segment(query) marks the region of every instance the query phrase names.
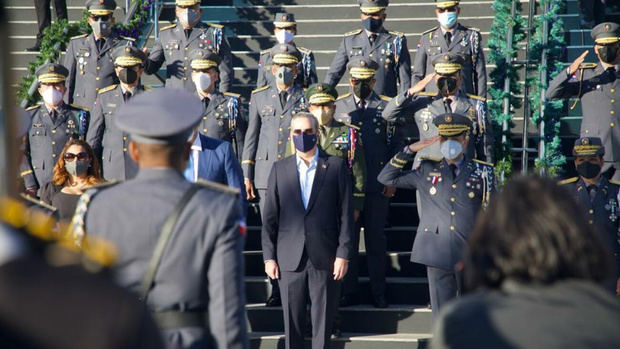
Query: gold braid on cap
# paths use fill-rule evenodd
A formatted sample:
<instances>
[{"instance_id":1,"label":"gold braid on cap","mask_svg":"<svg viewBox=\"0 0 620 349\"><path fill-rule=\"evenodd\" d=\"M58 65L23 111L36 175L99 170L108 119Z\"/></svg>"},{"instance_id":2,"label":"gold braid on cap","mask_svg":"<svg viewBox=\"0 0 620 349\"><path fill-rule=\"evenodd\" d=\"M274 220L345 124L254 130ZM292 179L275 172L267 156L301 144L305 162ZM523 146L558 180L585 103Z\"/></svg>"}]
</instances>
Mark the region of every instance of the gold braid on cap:
<instances>
[{"instance_id":1,"label":"gold braid on cap","mask_svg":"<svg viewBox=\"0 0 620 349\"><path fill-rule=\"evenodd\" d=\"M211 68L216 67L218 66L217 62L212 60L199 59L195 59L191 61L191 68L194 69L207 69Z\"/></svg>"},{"instance_id":2,"label":"gold braid on cap","mask_svg":"<svg viewBox=\"0 0 620 349\"><path fill-rule=\"evenodd\" d=\"M454 136L462 133L469 130L470 128L468 125L464 124L440 124L438 127L439 135L444 136Z\"/></svg>"},{"instance_id":3,"label":"gold braid on cap","mask_svg":"<svg viewBox=\"0 0 620 349\"><path fill-rule=\"evenodd\" d=\"M580 145L574 146L574 150L575 154L580 155L596 155L596 154L601 147L600 145L591 145L587 144L585 145Z\"/></svg>"},{"instance_id":4,"label":"gold braid on cap","mask_svg":"<svg viewBox=\"0 0 620 349\"><path fill-rule=\"evenodd\" d=\"M365 7L367 6L364 6L360 7L361 12L365 13L372 14L379 12L385 9L387 7L379 6L375 6L369 7L371 6Z\"/></svg>"},{"instance_id":5,"label":"gold braid on cap","mask_svg":"<svg viewBox=\"0 0 620 349\"><path fill-rule=\"evenodd\" d=\"M361 79L365 79L372 78L377 70L365 67L353 67L350 69L350 73L353 78Z\"/></svg>"},{"instance_id":6,"label":"gold braid on cap","mask_svg":"<svg viewBox=\"0 0 620 349\"><path fill-rule=\"evenodd\" d=\"M451 74L461 70L462 67L461 64L455 63L436 63L435 66L435 72L439 73L440 74Z\"/></svg>"},{"instance_id":7,"label":"gold braid on cap","mask_svg":"<svg viewBox=\"0 0 620 349\"><path fill-rule=\"evenodd\" d=\"M66 76L63 75L58 73L52 73L54 72L50 73L40 74L37 78L40 83L58 83L66 81Z\"/></svg>"},{"instance_id":8,"label":"gold braid on cap","mask_svg":"<svg viewBox=\"0 0 620 349\"><path fill-rule=\"evenodd\" d=\"M144 63L140 58L132 56L120 56L115 59L114 64L118 66L128 67Z\"/></svg>"},{"instance_id":9,"label":"gold braid on cap","mask_svg":"<svg viewBox=\"0 0 620 349\"><path fill-rule=\"evenodd\" d=\"M286 65L291 64L297 64L299 61L298 57L294 55L290 54L280 53L276 53L278 54L275 54L272 60L274 63L278 64L282 64Z\"/></svg>"},{"instance_id":10,"label":"gold braid on cap","mask_svg":"<svg viewBox=\"0 0 620 349\"><path fill-rule=\"evenodd\" d=\"M438 1L440 2L436 2L436 7L439 8L447 8L455 6L459 4L459 1Z\"/></svg>"},{"instance_id":11,"label":"gold braid on cap","mask_svg":"<svg viewBox=\"0 0 620 349\"><path fill-rule=\"evenodd\" d=\"M334 96L330 94L324 93L317 93L310 96L309 101L310 104L324 104L332 102L336 101L335 100Z\"/></svg>"},{"instance_id":12,"label":"gold braid on cap","mask_svg":"<svg viewBox=\"0 0 620 349\"><path fill-rule=\"evenodd\" d=\"M595 40L595 43L598 44L612 44L616 42L620 41L620 37L603 37L605 38L600 38Z\"/></svg>"}]
</instances>

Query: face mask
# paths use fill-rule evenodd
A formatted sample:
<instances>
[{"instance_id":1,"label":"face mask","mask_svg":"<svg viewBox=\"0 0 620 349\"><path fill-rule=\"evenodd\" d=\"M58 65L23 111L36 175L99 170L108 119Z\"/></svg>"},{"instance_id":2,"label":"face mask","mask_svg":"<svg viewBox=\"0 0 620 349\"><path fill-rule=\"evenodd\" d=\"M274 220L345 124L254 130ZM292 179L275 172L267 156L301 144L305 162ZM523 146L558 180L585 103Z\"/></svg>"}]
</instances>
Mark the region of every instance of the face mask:
<instances>
[{"instance_id":1,"label":"face mask","mask_svg":"<svg viewBox=\"0 0 620 349\"><path fill-rule=\"evenodd\" d=\"M334 111L333 109L326 110L322 108L316 108L318 109L314 109L310 112L318 119L320 125L326 125L332 120Z\"/></svg>"},{"instance_id":2,"label":"face mask","mask_svg":"<svg viewBox=\"0 0 620 349\"><path fill-rule=\"evenodd\" d=\"M448 160L452 160L457 158L462 152L462 146L460 142L453 140L447 140L441 144L440 150L444 158Z\"/></svg>"},{"instance_id":3,"label":"face mask","mask_svg":"<svg viewBox=\"0 0 620 349\"><path fill-rule=\"evenodd\" d=\"M193 81L198 90L203 91L205 91L209 89L211 85L211 79L209 75L205 73L202 72L195 75L194 76Z\"/></svg>"},{"instance_id":4,"label":"face mask","mask_svg":"<svg viewBox=\"0 0 620 349\"><path fill-rule=\"evenodd\" d=\"M294 134L293 136L293 140L295 148L299 151L305 153L309 151L316 145L317 141L317 135L315 134L310 135L303 133L299 135Z\"/></svg>"},{"instance_id":5,"label":"face mask","mask_svg":"<svg viewBox=\"0 0 620 349\"><path fill-rule=\"evenodd\" d=\"M382 19L376 19L372 17L365 18L367 19L362 20L362 26L367 30L374 33L378 32L379 30L382 26Z\"/></svg>"},{"instance_id":6,"label":"face mask","mask_svg":"<svg viewBox=\"0 0 620 349\"><path fill-rule=\"evenodd\" d=\"M576 169L577 169L578 174L583 177L589 179L594 178L600 173L601 167L599 164L595 164L587 161L578 165Z\"/></svg>"},{"instance_id":7,"label":"face mask","mask_svg":"<svg viewBox=\"0 0 620 349\"><path fill-rule=\"evenodd\" d=\"M179 20L184 27L191 27L195 25L198 21L199 20L199 16L198 11L197 11L190 9L185 9L183 10L182 10L178 17Z\"/></svg>"},{"instance_id":8,"label":"face mask","mask_svg":"<svg viewBox=\"0 0 620 349\"><path fill-rule=\"evenodd\" d=\"M138 78L138 73L132 69L128 68L122 68L119 72L118 76L121 82L125 83L130 85L136 82Z\"/></svg>"},{"instance_id":9,"label":"face mask","mask_svg":"<svg viewBox=\"0 0 620 349\"><path fill-rule=\"evenodd\" d=\"M370 87L369 82L363 81L365 82L359 81L353 85L353 92L355 96L361 99L365 99L371 94L372 90Z\"/></svg>"},{"instance_id":10,"label":"face mask","mask_svg":"<svg viewBox=\"0 0 620 349\"><path fill-rule=\"evenodd\" d=\"M284 66L279 68L276 72L275 76L277 82L283 85L288 86L292 84L294 78L294 74L292 69Z\"/></svg>"},{"instance_id":11,"label":"face mask","mask_svg":"<svg viewBox=\"0 0 620 349\"><path fill-rule=\"evenodd\" d=\"M286 44L292 41L294 37L294 33L287 30L279 30L275 35L278 42L278 43L282 44Z\"/></svg>"},{"instance_id":12,"label":"face mask","mask_svg":"<svg viewBox=\"0 0 620 349\"><path fill-rule=\"evenodd\" d=\"M437 85L439 90L443 96L448 96L455 92L457 85L457 81L455 78L449 77L440 77L439 79L438 77Z\"/></svg>"},{"instance_id":13,"label":"face mask","mask_svg":"<svg viewBox=\"0 0 620 349\"><path fill-rule=\"evenodd\" d=\"M438 22L445 28L451 28L456 24L457 18L457 13L456 11L454 12L447 12L439 13L438 16Z\"/></svg>"},{"instance_id":14,"label":"face mask","mask_svg":"<svg viewBox=\"0 0 620 349\"><path fill-rule=\"evenodd\" d=\"M109 21L95 20L92 25L93 33L98 37L103 37L107 36L111 33L112 27Z\"/></svg>"},{"instance_id":15,"label":"face mask","mask_svg":"<svg viewBox=\"0 0 620 349\"><path fill-rule=\"evenodd\" d=\"M616 59L618 50L618 46L614 45L608 45L610 46L606 46L600 47L597 51L598 55L602 62L604 62L609 64L613 64Z\"/></svg>"},{"instance_id":16,"label":"face mask","mask_svg":"<svg viewBox=\"0 0 620 349\"><path fill-rule=\"evenodd\" d=\"M65 162L65 168L67 172L68 173L73 176L79 177L84 175L85 174L86 174L90 164L88 160L78 161L80 160L75 160L71 162Z\"/></svg>"},{"instance_id":17,"label":"face mask","mask_svg":"<svg viewBox=\"0 0 620 349\"><path fill-rule=\"evenodd\" d=\"M51 87L48 87L43 93L42 97L45 103L49 105L56 106L62 101L62 97L63 97L62 93L56 89Z\"/></svg>"}]
</instances>

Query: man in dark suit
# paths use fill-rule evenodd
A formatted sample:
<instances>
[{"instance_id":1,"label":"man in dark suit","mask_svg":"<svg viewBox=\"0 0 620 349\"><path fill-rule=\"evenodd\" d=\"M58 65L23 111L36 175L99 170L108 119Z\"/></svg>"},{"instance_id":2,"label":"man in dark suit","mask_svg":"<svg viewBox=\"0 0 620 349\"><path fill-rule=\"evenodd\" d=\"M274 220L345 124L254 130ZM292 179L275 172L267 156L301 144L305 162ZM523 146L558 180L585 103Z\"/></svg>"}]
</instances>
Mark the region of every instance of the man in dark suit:
<instances>
[{"instance_id":1,"label":"man in dark suit","mask_svg":"<svg viewBox=\"0 0 620 349\"><path fill-rule=\"evenodd\" d=\"M346 274L352 249L351 240L353 225L353 213L350 177L346 161L341 158L327 155L319 151L317 146L318 136L318 121L310 113L298 113L291 119L291 137L296 149L296 155L274 163L269 177L267 194L263 212L262 246L266 274L273 279L278 279L281 288L287 349L304 347L304 333L307 298L306 294L310 296L313 334L312 349L328 348L333 318L339 295L339 282Z\"/></svg>"}]
</instances>

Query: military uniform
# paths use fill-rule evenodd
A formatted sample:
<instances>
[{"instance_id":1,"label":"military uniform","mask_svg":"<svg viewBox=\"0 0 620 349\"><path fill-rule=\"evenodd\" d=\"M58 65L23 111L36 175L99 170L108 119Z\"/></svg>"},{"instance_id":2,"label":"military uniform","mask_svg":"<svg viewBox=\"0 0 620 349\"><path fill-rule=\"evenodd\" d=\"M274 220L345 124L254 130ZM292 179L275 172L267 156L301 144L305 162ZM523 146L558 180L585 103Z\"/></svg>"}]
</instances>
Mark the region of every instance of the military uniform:
<instances>
[{"instance_id":1,"label":"military uniform","mask_svg":"<svg viewBox=\"0 0 620 349\"><path fill-rule=\"evenodd\" d=\"M604 173L612 166L616 169L614 179L620 179L620 73L617 65L614 71L604 68L602 64L587 63L581 65L574 75L569 74L568 69L561 71L549 84L546 94L546 98L550 99L575 97L580 99L583 116L580 133L582 137L601 137L606 150L605 157L606 164L603 168ZM609 35L620 36L618 25L614 23L601 23L597 31L593 30L592 35L595 40L605 40ZM611 31L605 31L607 27Z\"/></svg>"},{"instance_id":2,"label":"military uniform","mask_svg":"<svg viewBox=\"0 0 620 349\"><path fill-rule=\"evenodd\" d=\"M398 93L397 82L401 91L407 90L411 83L411 60L405 35L400 32L391 31L381 28L372 43L369 35L374 34L362 29L355 30L345 34L327 73L324 82L332 86L336 86L346 71L347 64L353 57L368 57L377 63L378 67L375 76L376 82L374 88L375 93L392 97ZM365 13L374 13L382 11L387 7L387 1L362 0L359 8ZM373 2L386 3L382 6L365 7L367 3L375 3Z\"/></svg>"},{"instance_id":3,"label":"military uniform","mask_svg":"<svg viewBox=\"0 0 620 349\"><path fill-rule=\"evenodd\" d=\"M434 318L446 301L457 296L457 283L455 273L455 266L461 259L463 250L472 231L478 211L488 203L489 197L495 190L495 180L493 168L490 164L464 156L455 177L445 158L439 161L423 160L418 167L410 171L403 171L404 166L413 159L413 154L409 152L407 146L406 151L400 152L392 158L378 176L378 180L385 185L408 189L418 189L423 203L421 216L411 255L411 262L427 265L432 309ZM436 117L435 123L439 128L439 134L449 136L455 135L442 131L441 125L465 125L459 132L464 132L472 126L468 117L456 114L444 114Z\"/></svg>"}]
</instances>

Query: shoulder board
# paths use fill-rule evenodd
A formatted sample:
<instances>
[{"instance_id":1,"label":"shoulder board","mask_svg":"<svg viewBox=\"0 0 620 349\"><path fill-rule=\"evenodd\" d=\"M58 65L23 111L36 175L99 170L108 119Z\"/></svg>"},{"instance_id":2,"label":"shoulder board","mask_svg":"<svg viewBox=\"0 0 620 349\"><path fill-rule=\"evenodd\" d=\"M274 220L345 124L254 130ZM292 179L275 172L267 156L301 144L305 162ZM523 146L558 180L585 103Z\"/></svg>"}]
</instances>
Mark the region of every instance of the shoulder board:
<instances>
[{"instance_id":1,"label":"shoulder board","mask_svg":"<svg viewBox=\"0 0 620 349\"><path fill-rule=\"evenodd\" d=\"M229 92L223 92L223 96L224 95L231 97L240 98L241 96L241 94Z\"/></svg>"},{"instance_id":2,"label":"shoulder board","mask_svg":"<svg viewBox=\"0 0 620 349\"><path fill-rule=\"evenodd\" d=\"M270 49L267 49L260 51L260 55L268 54L270 51Z\"/></svg>"},{"instance_id":3,"label":"shoulder board","mask_svg":"<svg viewBox=\"0 0 620 349\"><path fill-rule=\"evenodd\" d=\"M253 94L266 90L270 87L270 85L266 85L264 86L251 91L251 94Z\"/></svg>"},{"instance_id":4,"label":"shoulder board","mask_svg":"<svg viewBox=\"0 0 620 349\"><path fill-rule=\"evenodd\" d=\"M100 89L98 93L100 94L106 92L107 92L114 89L119 85L117 84L113 84L111 85L110 85L101 89Z\"/></svg>"},{"instance_id":5,"label":"shoulder board","mask_svg":"<svg viewBox=\"0 0 620 349\"><path fill-rule=\"evenodd\" d=\"M199 179L196 183L204 187L220 192L227 194L234 195L238 195L239 193L239 189L215 182L202 179Z\"/></svg>"},{"instance_id":6,"label":"shoulder board","mask_svg":"<svg viewBox=\"0 0 620 349\"><path fill-rule=\"evenodd\" d=\"M403 32L393 31L389 31L390 34L398 36L404 36L404 33Z\"/></svg>"},{"instance_id":7,"label":"shoulder board","mask_svg":"<svg viewBox=\"0 0 620 349\"><path fill-rule=\"evenodd\" d=\"M392 100L392 97L387 96L383 95L381 95L379 96L381 100L388 101L388 102Z\"/></svg>"},{"instance_id":8,"label":"shoulder board","mask_svg":"<svg viewBox=\"0 0 620 349\"><path fill-rule=\"evenodd\" d=\"M614 180L610 180L612 179L608 180L609 182L609 183L617 185L620 185L620 181Z\"/></svg>"},{"instance_id":9,"label":"shoulder board","mask_svg":"<svg viewBox=\"0 0 620 349\"><path fill-rule=\"evenodd\" d=\"M343 95L339 96L340 97L336 100L340 100L348 97L352 94L350 93L350 92Z\"/></svg>"},{"instance_id":10,"label":"shoulder board","mask_svg":"<svg viewBox=\"0 0 620 349\"><path fill-rule=\"evenodd\" d=\"M120 36L122 39L134 42L137 40L135 38L123 36Z\"/></svg>"},{"instance_id":11,"label":"shoulder board","mask_svg":"<svg viewBox=\"0 0 620 349\"><path fill-rule=\"evenodd\" d=\"M574 177L566 179L565 179L558 182L559 185L562 185L576 182L579 178L580 177Z\"/></svg>"},{"instance_id":12,"label":"shoulder board","mask_svg":"<svg viewBox=\"0 0 620 349\"><path fill-rule=\"evenodd\" d=\"M467 94L468 97L474 99L482 101L486 101L486 98L471 94Z\"/></svg>"},{"instance_id":13,"label":"shoulder board","mask_svg":"<svg viewBox=\"0 0 620 349\"><path fill-rule=\"evenodd\" d=\"M350 36L358 34L362 32L362 29L359 29L355 30L345 33L344 36Z\"/></svg>"},{"instance_id":14,"label":"shoulder board","mask_svg":"<svg viewBox=\"0 0 620 349\"><path fill-rule=\"evenodd\" d=\"M151 86L144 85L143 87L145 91L149 91L153 89L152 88Z\"/></svg>"},{"instance_id":15,"label":"shoulder board","mask_svg":"<svg viewBox=\"0 0 620 349\"><path fill-rule=\"evenodd\" d=\"M440 27L436 26L428 30L423 32L422 35L424 35L428 33L432 32L438 29Z\"/></svg>"},{"instance_id":16,"label":"shoulder board","mask_svg":"<svg viewBox=\"0 0 620 349\"><path fill-rule=\"evenodd\" d=\"M215 28L219 28L220 29L224 27L224 26L219 24L213 23L207 23L207 25Z\"/></svg>"},{"instance_id":17,"label":"shoulder board","mask_svg":"<svg viewBox=\"0 0 620 349\"><path fill-rule=\"evenodd\" d=\"M31 106L25 109L25 111L29 111L37 109L41 106L41 104L38 104Z\"/></svg>"},{"instance_id":18,"label":"shoulder board","mask_svg":"<svg viewBox=\"0 0 620 349\"><path fill-rule=\"evenodd\" d=\"M361 128L357 126L347 122L341 121L339 122L346 126L354 129L359 131L360 129Z\"/></svg>"},{"instance_id":19,"label":"shoulder board","mask_svg":"<svg viewBox=\"0 0 620 349\"><path fill-rule=\"evenodd\" d=\"M86 111L89 111L89 108L82 106L74 104L69 105L74 108L79 109Z\"/></svg>"},{"instance_id":20,"label":"shoulder board","mask_svg":"<svg viewBox=\"0 0 620 349\"><path fill-rule=\"evenodd\" d=\"M429 97L434 97L438 95L438 92L429 92L423 91L425 92L420 92L415 95Z\"/></svg>"},{"instance_id":21,"label":"shoulder board","mask_svg":"<svg viewBox=\"0 0 620 349\"><path fill-rule=\"evenodd\" d=\"M597 63L581 63L578 69L593 69L597 67Z\"/></svg>"},{"instance_id":22,"label":"shoulder board","mask_svg":"<svg viewBox=\"0 0 620 349\"><path fill-rule=\"evenodd\" d=\"M87 35L88 37L88 33L84 33L86 34L83 34L71 37L70 40L72 40L86 37Z\"/></svg>"},{"instance_id":23,"label":"shoulder board","mask_svg":"<svg viewBox=\"0 0 620 349\"><path fill-rule=\"evenodd\" d=\"M160 31L168 30L173 28L177 26L176 24L173 24L166 26L160 29Z\"/></svg>"},{"instance_id":24,"label":"shoulder board","mask_svg":"<svg viewBox=\"0 0 620 349\"><path fill-rule=\"evenodd\" d=\"M312 52L311 50L303 47L297 46L297 49L301 52L305 54L308 54Z\"/></svg>"},{"instance_id":25,"label":"shoulder board","mask_svg":"<svg viewBox=\"0 0 620 349\"><path fill-rule=\"evenodd\" d=\"M471 27L466 28L472 31L480 32L480 29L479 28Z\"/></svg>"},{"instance_id":26,"label":"shoulder board","mask_svg":"<svg viewBox=\"0 0 620 349\"><path fill-rule=\"evenodd\" d=\"M494 167L494 164L488 162L480 161L482 160L473 159L474 162L477 163L485 165L492 167Z\"/></svg>"},{"instance_id":27,"label":"shoulder board","mask_svg":"<svg viewBox=\"0 0 620 349\"><path fill-rule=\"evenodd\" d=\"M423 161L439 162L443 159L439 158L436 158L424 156L422 157L421 158L422 162Z\"/></svg>"}]
</instances>

